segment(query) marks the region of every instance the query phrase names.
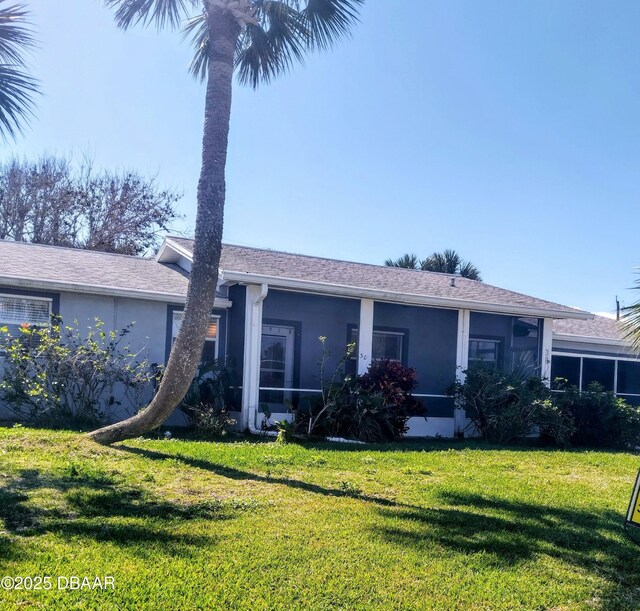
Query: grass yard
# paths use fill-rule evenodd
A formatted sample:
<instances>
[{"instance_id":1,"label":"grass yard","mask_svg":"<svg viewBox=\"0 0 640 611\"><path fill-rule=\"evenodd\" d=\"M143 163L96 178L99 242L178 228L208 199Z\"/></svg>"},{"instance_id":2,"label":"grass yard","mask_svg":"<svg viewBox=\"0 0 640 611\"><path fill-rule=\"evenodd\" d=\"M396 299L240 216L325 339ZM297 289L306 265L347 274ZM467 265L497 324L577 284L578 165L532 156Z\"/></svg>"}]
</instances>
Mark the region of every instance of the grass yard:
<instances>
[{"instance_id":1,"label":"grass yard","mask_svg":"<svg viewBox=\"0 0 640 611\"><path fill-rule=\"evenodd\" d=\"M640 609L640 549L626 539L622 524L639 461L637 454L492 448L475 443L408 443L394 446L286 445L255 441L215 443L139 439L108 448L95 445L76 433L0 428L0 576L53 576L53 589L36 591L0 590L0 609L472 609L476 610L521 609ZM57 590L57 576L114 577L115 590Z\"/></svg>"}]
</instances>

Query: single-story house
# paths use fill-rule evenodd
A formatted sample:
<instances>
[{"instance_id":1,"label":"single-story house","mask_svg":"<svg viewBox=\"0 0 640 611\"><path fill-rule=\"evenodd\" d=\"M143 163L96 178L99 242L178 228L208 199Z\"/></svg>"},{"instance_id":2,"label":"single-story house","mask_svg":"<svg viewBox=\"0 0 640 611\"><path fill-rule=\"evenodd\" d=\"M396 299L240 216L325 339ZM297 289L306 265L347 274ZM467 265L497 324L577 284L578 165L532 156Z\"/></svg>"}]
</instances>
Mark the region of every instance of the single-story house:
<instances>
[{"instance_id":1,"label":"single-story house","mask_svg":"<svg viewBox=\"0 0 640 611\"><path fill-rule=\"evenodd\" d=\"M318 362L321 357L320 336L324 336L331 356L325 370L332 372L350 342L357 342L356 350L345 366L346 372L363 373L374 359L395 359L417 370L418 384L415 395L425 403L428 417L411 419L409 436L453 436L464 429L468 421L446 392L470 365L480 362L508 369L522 364L547 380L560 376L584 388L593 379L634 403L640 403L640 360L625 342L616 322L590 313L453 275L371 265L226 244L222 251L218 286L203 358L226 358L233 363L240 395L237 418L242 428L259 428L265 408L275 416L287 414L289 404L321 390ZM0 241L0 325L45 324L52 313L61 315L66 323L92 324L96 316L115 331L135 321L129 337L133 349L146 349L151 362L165 363L180 324L192 259L193 240L169 236L153 259L4 241Z\"/></svg>"}]
</instances>

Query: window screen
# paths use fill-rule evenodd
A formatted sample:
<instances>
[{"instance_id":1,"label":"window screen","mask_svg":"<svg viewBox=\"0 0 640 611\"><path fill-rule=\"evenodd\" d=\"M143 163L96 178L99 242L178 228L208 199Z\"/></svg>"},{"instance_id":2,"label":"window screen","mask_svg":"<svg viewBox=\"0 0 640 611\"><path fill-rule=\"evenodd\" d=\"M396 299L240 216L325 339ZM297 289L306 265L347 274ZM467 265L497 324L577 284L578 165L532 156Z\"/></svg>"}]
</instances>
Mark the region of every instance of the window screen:
<instances>
[{"instance_id":1,"label":"window screen","mask_svg":"<svg viewBox=\"0 0 640 611\"><path fill-rule=\"evenodd\" d=\"M579 387L580 383L580 357L559 356L555 355L552 357L551 376L551 380L552 382L558 378L562 378L567 380L567 385Z\"/></svg>"},{"instance_id":2,"label":"window screen","mask_svg":"<svg viewBox=\"0 0 640 611\"><path fill-rule=\"evenodd\" d=\"M615 362L614 360L591 358L583 358L583 368L582 389L586 390L588 386L591 382L598 382L608 391L613 391Z\"/></svg>"},{"instance_id":3,"label":"window screen","mask_svg":"<svg viewBox=\"0 0 640 611\"><path fill-rule=\"evenodd\" d=\"M640 362L628 361L621 361L618 362L618 376L617 380L618 384L617 393L640 394Z\"/></svg>"}]
</instances>

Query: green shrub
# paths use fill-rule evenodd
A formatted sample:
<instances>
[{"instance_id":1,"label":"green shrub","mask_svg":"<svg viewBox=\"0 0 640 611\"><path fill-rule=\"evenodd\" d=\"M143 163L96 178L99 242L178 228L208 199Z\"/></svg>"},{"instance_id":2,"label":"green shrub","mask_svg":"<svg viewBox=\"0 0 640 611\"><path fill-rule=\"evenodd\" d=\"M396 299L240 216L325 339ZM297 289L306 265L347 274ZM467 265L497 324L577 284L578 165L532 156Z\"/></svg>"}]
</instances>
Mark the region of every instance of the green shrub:
<instances>
[{"instance_id":1,"label":"green shrub","mask_svg":"<svg viewBox=\"0 0 640 611\"><path fill-rule=\"evenodd\" d=\"M17 335L12 335L6 327L0 328L0 344L2 348L3 379L0 383L0 399L8 410L19 420L51 427L87 428L97 426L109 420L117 407L128 411L136 411L141 407L154 379L154 374L148 361L140 352L132 352L124 341L133 324L119 331L104 332L104 323L96 318L94 325L82 331L76 326L64 326L60 317L53 315L51 325L46 327L21 325Z\"/></svg>"},{"instance_id":2,"label":"green shrub","mask_svg":"<svg viewBox=\"0 0 640 611\"><path fill-rule=\"evenodd\" d=\"M223 436L237 422L229 415L234 401L233 378L233 372L231 367L219 361L214 361L202 365L199 369L179 407L187 417L194 431L207 438Z\"/></svg>"},{"instance_id":3,"label":"green shrub","mask_svg":"<svg viewBox=\"0 0 640 611\"><path fill-rule=\"evenodd\" d=\"M559 409L570 413L575 423L575 430L571 438L572 443L579 446L621 448L631 448L640 446L640 408L628 404L621 398L616 397L614 393L605 391L603 386L596 382L592 382L582 393L576 386L566 387L561 383L556 385L562 392L556 393L555 402Z\"/></svg>"},{"instance_id":4,"label":"green shrub","mask_svg":"<svg viewBox=\"0 0 640 611\"><path fill-rule=\"evenodd\" d=\"M456 401L466 409L466 413L481 436L492 443L509 443L536 433L558 444L567 443L573 431L573 424L571 418L553 403L551 393L540 378L527 376L519 372L508 374L479 367L466 370L466 382L455 384L452 391Z\"/></svg>"},{"instance_id":5,"label":"green shrub","mask_svg":"<svg viewBox=\"0 0 640 611\"><path fill-rule=\"evenodd\" d=\"M421 405L411 394L416 385L415 370L405 367L394 361L374 361L363 376L342 377L342 368L353 352L355 346L349 343L345 354L339 362L328 384L324 385L324 368L329 355L325 348L325 338L320 337L323 349L320 365L320 375L323 386L321 395L308 400L306 406L299 406L295 413L296 428L308 436L317 435L348 438L373 443L399 440L407 433L407 420L412 416L423 412Z\"/></svg>"}]
</instances>

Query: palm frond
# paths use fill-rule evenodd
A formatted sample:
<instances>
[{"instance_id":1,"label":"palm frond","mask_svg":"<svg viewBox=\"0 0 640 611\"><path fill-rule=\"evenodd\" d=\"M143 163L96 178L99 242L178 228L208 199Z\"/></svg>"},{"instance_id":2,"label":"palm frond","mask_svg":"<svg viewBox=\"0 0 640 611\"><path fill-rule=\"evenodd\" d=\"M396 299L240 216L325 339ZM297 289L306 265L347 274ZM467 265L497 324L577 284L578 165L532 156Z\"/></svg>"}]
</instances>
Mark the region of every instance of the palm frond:
<instances>
[{"instance_id":1,"label":"palm frond","mask_svg":"<svg viewBox=\"0 0 640 611\"><path fill-rule=\"evenodd\" d=\"M404 268L409 269L418 269L418 260L417 255L408 253L403 255L397 259L388 259L384 261L385 266L394 267Z\"/></svg>"},{"instance_id":2,"label":"palm frond","mask_svg":"<svg viewBox=\"0 0 640 611\"><path fill-rule=\"evenodd\" d=\"M338 38L350 35L351 26L358 21L359 7L365 0L308 0L306 8L301 11L305 23L310 33L309 43L310 47L324 50L332 47Z\"/></svg>"},{"instance_id":3,"label":"palm frond","mask_svg":"<svg viewBox=\"0 0 640 611\"><path fill-rule=\"evenodd\" d=\"M26 22L29 14L24 4L17 4L5 6L6 0L0 0L0 63L5 64L24 65L24 52L34 46L34 40L30 31L22 25Z\"/></svg>"},{"instance_id":4,"label":"palm frond","mask_svg":"<svg viewBox=\"0 0 640 611\"><path fill-rule=\"evenodd\" d=\"M14 67L7 65L0 65L0 134L5 140L7 136L15 138L20 131L23 124L28 122L33 113L33 94L38 93L37 81Z\"/></svg>"},{"instance_id":5,"label":"palm frond","mask_svg":"<svg viewBox=\"0 0 640 611\"><path fill-rule=\"evenodd\" d=\"M191 75L198 81L204 81L207 76L209 49L209 33L207 25L206 15L202 13L186 20L182 29L182 40L188 40L194 49L194 55L189 65L188 69Z\"/></svg>"},{"instance_id":6,"label":"palm frond","mask_svg":"<svg viewBox=\"0 0 640 611\"><path fill-rule=\"evenodd\" d=\"M200 0L105 0L105 5L109 8L114 10L116 23L120 28L125 29L140 24L145 26L154 23L158 29L166 27L177 28L189 14L189 8L200 4Z\"/></svg>"},{"instance_id":7,"label":"palm frond","mask_svg":"<svg viewBox=\"0 0 640 611\"><path fill-rule=\"evenodd\" d=\"M303 64L310 36L301 13L284 1L268 0L257 0L253 6L253 15L258 25L248 24L239 38L238 42L235 62L240 83L249 85L255 88L262 82L268 83L271 79L289 70L295 60Z\"/></svg>"},{"instance_id":8,"label":"palm frond","mask_svg":"<svg viewBox=\"0 0 640 611\"><path fill-rule=\"evenodd\" d=\"M460 266L458 272L462 277L478 281L482 281L481 275L479 269L469 261L462 261Z\"/></svg>"},{"instance_id":9,"label":"palm frond","mask_svg":"<svg viewBox=\"0 0 640 611\"><path fill-rule=\"evenodd\" d=\"M624 313L622 317L622 328L625 335L624 339L631 342L633 349L640 352L640 299L637 302L628 307L624 308ZM640 290L640 280L636 280L634 290Z\"/></svg>"}]
</instances>

